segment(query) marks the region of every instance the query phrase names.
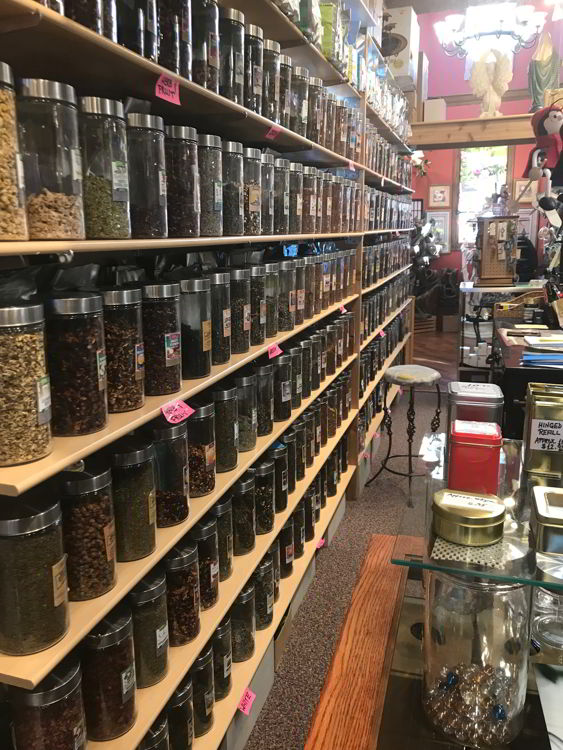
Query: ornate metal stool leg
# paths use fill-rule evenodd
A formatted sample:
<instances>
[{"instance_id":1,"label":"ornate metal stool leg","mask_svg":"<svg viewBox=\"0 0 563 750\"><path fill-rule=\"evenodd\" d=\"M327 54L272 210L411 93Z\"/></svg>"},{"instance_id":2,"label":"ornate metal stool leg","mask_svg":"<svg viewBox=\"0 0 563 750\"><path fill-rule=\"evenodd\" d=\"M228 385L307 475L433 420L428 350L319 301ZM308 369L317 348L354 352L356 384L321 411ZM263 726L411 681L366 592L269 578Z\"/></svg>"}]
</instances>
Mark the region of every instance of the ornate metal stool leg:
<instances>
[{"instance_id":1,"label":"ornate metal stool leg","mask_svg":"<svg viewBox=\"0 0 563 750\"><path fill-rule=\"evenodd\" d=\"M407 411L407 428L408 450L408 474L409 484L408 507L413 507L412 496L413 461L412 451L414 438L416 430L415 421L415 408L414 387L410 387L410 392L409 405Z\"/></svg>"},{"instance_id":2,"label":"ornate metal stool leg","mask_svg":"<svg viewBox=\"0 0 563 750\"><path fill-rule=\"evenodd\" d=\"M440 390L439 383L436 383L437 399L437 404L435 413L431 421L431 432L433 433L437 432L440 426L441 402L441 394Z\"/></svg>"},{"instance_id":3,"label":"ornate metal stool leg","mask_svg":"<svg viewBox=\"0 0 563 750\"><path fill-rule=\"evenodd\" d=\"M391 412L388 403L388 398L389 384L385 381L385 389L383 402L384 406L384 412L383 425L387 433L388 439L388 446L387 453L381 464L379 469L372 478L366 482L365 486L367 486L377 478L387 467L387 462L391 454L392 444L392 421Z\"/></svg>"}]
</instances>

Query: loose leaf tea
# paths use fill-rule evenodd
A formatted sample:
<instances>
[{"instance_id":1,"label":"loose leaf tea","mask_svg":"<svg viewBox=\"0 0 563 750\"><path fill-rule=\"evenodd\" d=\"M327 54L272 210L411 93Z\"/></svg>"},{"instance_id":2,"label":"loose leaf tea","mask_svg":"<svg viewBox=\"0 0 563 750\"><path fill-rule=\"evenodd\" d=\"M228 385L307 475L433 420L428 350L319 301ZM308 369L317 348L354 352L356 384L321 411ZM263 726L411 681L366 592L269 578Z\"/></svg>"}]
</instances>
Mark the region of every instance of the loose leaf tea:
<instances>
[{"instance_id":1,"label":"loose leaf tea","mask_svg":"<svg viewBox=\"0 0 563 750\"><path fill-rule=\"evenodd\" d=\"M213 710L215 701L214 690L213 655L211 645L207 650L196 660L192 669L194 720L195 737L198 737L208 732L213 723Z\"/></svg>"},{"instance_id":2,"label":"loose leaf tea","mask_svg":"<svg viewBox=\"0 0 563 750\"><path fill-rule=\"evenodd\" d=\"M167 593L168 619L170 646L176 646L183 645L194 639L200 631L200 619L199 578L197 560L185 568L174 570L167 569Z\"/></svg>"},{"instance_id":3,"label":"loose leaf tea","mask_svg":"<svg viewBox=\"0 0 563 750\"><path fill-rule=\"evenodd\" d=\"M202 496L211 493L215 486L215 444L200 445L194 444L190 441L189 448L189 470L190 496L193 498Z\"/></svg>"},{"instance_id":4,"label":"loose leaf tea","mask_svg":"<svg viewBox=\"0 0 563 750\"><path fill-rule=\"evenodd\" d=\"M29 239L84 239L83 204L81 196L55 192L43 189L41 193L27 196L27 211L29 234Z\"/></svg>"},{"instance_id":5,"label":"loose leaf tea","mask_svg":"<svg viewBox=\"0 0 563 750\"><path fill-rule=\"evenodd\" d=\"M160 441L156 439L154 444L157 470L156 509L158 527L166 527L180 523L187 518L189 511L188 488L188 466L187 443L185 435L181 437Z\"/></svg>"},{"instance_id":6,"label":"loose leaf tea","mask_svg":"<svg viewBox=\"0 0 563 750\"><path fill-rule=\"evenodd\" d=\"M155 684L163 679L166 674L168 666L168 631L166 594L165 592L152 601L132 606L133 618L135 660L137 688L144 688Z\"/></svg>"},{"instance_id":7,"label":"loose leaf tea","mask_svg":"<svg viewBox=\"0 0 563 750\"><path fill-rule=\"evenodd\" d=\"M235 390L234 397L223 400L215 400L216 436L216 471L219 473L229 471L236 467L238 460L239 428L236 391Z\"/></svg>"},{"instance_id":8,"label":"loose leaf tea","mask_svg":"<svg viewBox=\"0 0 563 750\"><path fill-rule=\"evenodd\" d=\"M233 521L234 555L243 555L254 549L255 543L256 527L255 512L254 485L246 485L243 491L235 485L235 493L233 497Z\"/></svg>"},{"instance_id":9,"label":"loose leaf tea","mask_svg":"<svg viewBox=\"0 0 563 750\"><path fill-rule=\"evenodd\" d=\"M129 202L114 200L113 186L112 181L105 177L89 173L85 175L83 184L84 194L84 208L87 237L94 239L99 238L126 239L130 236L129 213Z\"/></svg>"},{"instance_id":10,"label":"loose leaf tea","mask_svg":"<svg viewBox=\"0 0 563 750\"><path fill-rule=\"evenodd\" d=\"M145 355L145 389L147 395L163 395L177 392L181 385L181 339L179 318L178 299L143 299L143 324Z\"/></svg>"},{"instance_id":11,"label":"loose leaf tea","mask_svg":"<svg viewBox=\"0 0 563 750\"><path fill-rule=\"evenodd\" d=\"M0 173L0 193L4 197L0 209L0 237L4 240L27 240L26 216L22 201L21 191L19 187L17 159L18 159L18 137L16 107L16 99L14 91L6 86L0 89L0 120L1 124L0 153L0 163L3 167Z\"/></svg>"},{"instance_id":12,"label":"loose leaf tea","mask_svg":"<svg viewBox=\"0 0 563 750\"><path fill-rule=\"evenodd\" d=\"M256 534L264 534L269 532L273 529L275 512L274 509L274 472L264 476L257 475L255 479L256 529Z\"/></svg>"},{"instance_id":13,"label":"loose leaf tea","mask_svg":"<svg viewBox=\"0 0 563 750\"><path fill-rule=\"evenodd\" d=\"M227 696L230 692L232 683L231 676L232 654L230 621L227 616L221 623L214 635L213 640L214 690L215 688L215 701L221 700Z\"/></svg>"},{"instance_id":14,"label":"loose leaf tea","mask_svg":"<svg viewBox=\"0 0 563 750\"><path fill-rule=\"evenodd\" d=\"M116 524L117 561L124 562L140 559L152 553L155 547L156 517L156 498L154 474L152 459L138 465L113 467L114 504Z\"/></svg>"},{"instance_id":15,"label":"loose leaf tea","mask_svg":"<svg viewBox=\"0 0 563 750\"><path fill-rule=\"evenodd\" d=\"M252 577L255 589L256 628L260 630L264 629L272 623L273 619L274 595L274 578L273 561L263 561Z\"/></svg>"},{"instance_id":16,"label":"loose leaf tea","mask_svg":"<svg viewBox=\"0 0 563 750\"><path fill-rule=\"evenodd\" d=\"M128 411L142 407L144 400L144 349L138 308L132 304L121 306L106 306L104 310L104 321L107 361L108 401L108 408L111 413Z\"/></svg>"},{"instance_id":17,"label":"loose leaf tea","mask_svg":"<svg viewBox=\"0 0 563 750\"><path fill-rule=\"evenodd\" d=\"M254 653L255 647L255 598L254 587L251 583L240 593L231 610L232 662L242 662L251 658Z\"/></svg>"},{"instance_id":18,"label":"loose leaf tea","mask_svg":"<svg viewBox=\"0 0 563 750\"><path fill-rule=\"evenodd\" d=\"M232 573L233 543L232 509L217 516L218 543L219 545L219 570L220 582L228 579Z\"/></svg>"}]
</instances>

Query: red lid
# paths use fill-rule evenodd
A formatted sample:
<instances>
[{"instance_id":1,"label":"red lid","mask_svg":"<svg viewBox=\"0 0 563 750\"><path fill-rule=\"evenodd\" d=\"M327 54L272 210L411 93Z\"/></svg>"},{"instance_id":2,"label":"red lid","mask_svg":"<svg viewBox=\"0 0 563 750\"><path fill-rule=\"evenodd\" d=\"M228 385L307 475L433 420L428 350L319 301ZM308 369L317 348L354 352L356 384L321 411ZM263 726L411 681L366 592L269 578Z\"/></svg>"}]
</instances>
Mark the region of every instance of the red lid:
<instances>
[{"instance_id":1,"label":"red lid","mask_svg":"<svg viewBox=\"0 0 563 750\"><path fill-rule=\"evenodd\" d=\"M481 422L461 420L455 420L452 426L451 433L452 440L463 443L475 443L490 446L500 446L502 443L502 433L499 425L491 422Z\"/></svg>"}]
</instances>

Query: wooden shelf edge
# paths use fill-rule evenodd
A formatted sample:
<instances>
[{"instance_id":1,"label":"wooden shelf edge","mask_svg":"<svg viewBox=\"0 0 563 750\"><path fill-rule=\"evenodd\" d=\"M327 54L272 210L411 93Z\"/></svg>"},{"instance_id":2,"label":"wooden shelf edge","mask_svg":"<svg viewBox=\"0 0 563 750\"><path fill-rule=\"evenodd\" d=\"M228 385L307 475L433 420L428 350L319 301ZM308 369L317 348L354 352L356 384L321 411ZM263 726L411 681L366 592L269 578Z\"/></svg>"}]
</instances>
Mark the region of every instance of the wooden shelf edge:
<instances>
[{"instance_id":1,"label":"wooden shelf edge","mask_svg":"<svg viewBox=\"0 0 563 750\"><path fill-rule=\"evenodd\" d=\"M397 356L405 346L412 334L410 332L405 335L402 341L398 344L390 355L386 359L381 369L377 374L375 379L371 382L360 400L358 409L360 410L367 401L371 394L383 377L386 371Z\"/></svg>"},{"instance_id":2,"label":"wooden shelf edge","mask_svg":"<svg viewBox=\"0 0 563 750\"><path fill-rule=\"evenodd\" d=\"M360 352L364 350L389 323L398 315L411 304L413 298L409 297L399 308L388 316L381 325L376 328L361 345Z\"/></svg>"},{"instance_id":3,"label":"wooden shelf edge","mask_svg":"<svg viewBox=\"0 0 563 750\"><path fill-rule=\"evenodd\" d=\"M376 282L366 289L362 289L362 296L366 295L377 289L385 284L390 281L397 276L411 268L412 264L408 264L402 268L392 273Z\"/></svg>"},{"instance_id":4,"label":"wooden shelf edge","mask_svg":"<svg viewBox=\"0 0 563 750\"><path fill-rule=\"evenodd\" d=\"M435 150L484 146L491 145L513 145L534 143L534 137L531 125L531 114L522 114L518 115L506 115L496 118L470 118L430 122L412 123L412 140L419 149Z\"/></svg>"}]
</instances>

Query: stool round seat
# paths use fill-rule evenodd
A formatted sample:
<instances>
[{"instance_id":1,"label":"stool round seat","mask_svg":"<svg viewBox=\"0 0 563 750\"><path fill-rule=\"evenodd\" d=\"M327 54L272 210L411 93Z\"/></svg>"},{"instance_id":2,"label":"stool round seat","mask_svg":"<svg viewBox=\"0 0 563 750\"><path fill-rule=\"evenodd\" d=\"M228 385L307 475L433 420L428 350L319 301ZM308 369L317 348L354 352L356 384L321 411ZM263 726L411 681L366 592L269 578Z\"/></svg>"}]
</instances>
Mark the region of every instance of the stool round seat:
<instances>
[{"instance_id":1,"label":"stool round seat","mask_svg":"<svg viewBox=\"0 0 563 750\"><path fill-rule=\"evenodd\" d=\"M389 367L383 376L387 383L405 386L433 385L440 380L441 374L436 370L432 368L418 365L408 364Z\"/></svg>"}]
</instances>

